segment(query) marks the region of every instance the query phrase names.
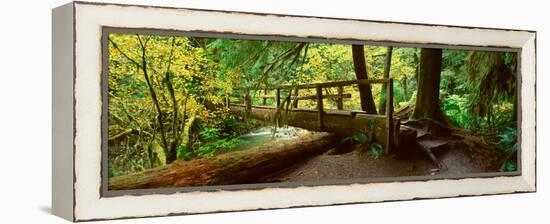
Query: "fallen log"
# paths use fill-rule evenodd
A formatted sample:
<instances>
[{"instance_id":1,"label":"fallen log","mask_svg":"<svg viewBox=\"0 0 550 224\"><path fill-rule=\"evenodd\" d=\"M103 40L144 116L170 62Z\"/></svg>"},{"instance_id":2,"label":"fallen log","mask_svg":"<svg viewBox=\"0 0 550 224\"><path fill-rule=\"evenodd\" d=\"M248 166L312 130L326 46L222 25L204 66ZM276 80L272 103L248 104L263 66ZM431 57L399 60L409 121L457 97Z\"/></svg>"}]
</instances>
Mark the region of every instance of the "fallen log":
<instances>
[{"instance_id":1,"label":"fallen log","mask_svg":"<svg viewBox=\"0 0 550 224\"><path fill-rule=\"evenodd\" d=\"M324 110L323 121L323 129L319 124L319 113L317 110L297 109L288 110L288 112L284 118L284 123L293 126L316 131L324 131L336 134L342 136L350 136L360 131L369 133L375 131L375 142L381 143L385 143L386 139L386 116L380 115L376 115L345 111L331 110ZM261 106L251 106L251 110L249 116L256 119L266 121L274 121L276 113L275 107ZM229 107L232 113L239 115L245 114L247 108L243 105L233 104ZM399 120L395 118L393 122L394 126L389 129L393 131L394 143L398 142L399 130ZM370 130L372 124L375 130Z\"/></svg>"},{"instance_id":2,"label":"fallen log","mask_svg":"<svg viewBox=\"0 0 550 224\"><path fill-rule=\"evenodd\" d=\"M313 156L322 153L335 146L340 142L340 138L333 134L325 133L319 133L312 135L279 142L279 143L256 147L251 149L231 152L208 158L204 158L190 161L176 161L168 165L151 169L141 172L122 176L110 177L108 186L109 190L147 189L156 188L221 185L234 184L242 184L253 183L262 177L271 173L279 171Z\"/></svg>"}]
</instances>

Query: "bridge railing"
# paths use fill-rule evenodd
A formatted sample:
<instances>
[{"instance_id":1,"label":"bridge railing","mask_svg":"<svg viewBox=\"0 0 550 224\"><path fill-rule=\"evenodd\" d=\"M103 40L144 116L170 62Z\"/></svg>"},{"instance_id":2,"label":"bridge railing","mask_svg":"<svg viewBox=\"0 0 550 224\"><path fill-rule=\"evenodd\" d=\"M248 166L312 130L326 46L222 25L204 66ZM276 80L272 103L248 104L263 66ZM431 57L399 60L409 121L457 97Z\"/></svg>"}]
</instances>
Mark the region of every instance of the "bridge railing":
<instances>
[{"instance_id":1,"label":"bridge railing","mask_svg":"<svg viewBox=\"0 0 550 224\"><path fill-rule=\"evenodd\" d=\"M344 87L349 86L356 86L376 84L386 85L386 103L385 107L386 125L387 132L386 135L386 152L389 152L392 143L394 138L393 125L393 79L364 79L360 80L340 81L330 82L295 85L287 85L260 87L255 87L236 89L237 92L242 92L238 95L242 98L248 112L253 106L251 94L251 91L263 91L263 95L258 96L262 99L262 105L267 105L267 99L274 99L276 108L281 107L281 91L287 91L287 100L292 100L292 108L298 108L298 100L315 100L318 114L319 129L323 131L324 123L325 107L322 99L335 99L337 108L339 110L344 110L343 99L347 98L351 98L351 94L344 93ZM306 89L315 89L315 95L299 96L300 90L304 90ZM328 88L337 88L337 94L323 94L323 90ZM226 96L226 105L229 106L230 102L228 96ZM268 91L274 91L274 95L268 95ZM364 110L360 112L366 113Z\"/></svg>"}]
</instances>

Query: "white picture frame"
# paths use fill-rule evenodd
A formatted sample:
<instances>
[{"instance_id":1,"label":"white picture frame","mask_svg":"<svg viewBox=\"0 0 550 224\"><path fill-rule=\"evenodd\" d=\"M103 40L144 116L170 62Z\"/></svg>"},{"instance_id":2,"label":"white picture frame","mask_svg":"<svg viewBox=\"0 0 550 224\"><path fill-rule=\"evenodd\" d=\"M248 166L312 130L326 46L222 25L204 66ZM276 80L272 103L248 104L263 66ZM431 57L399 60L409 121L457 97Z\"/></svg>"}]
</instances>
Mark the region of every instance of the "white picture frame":
<instances>
[{"instance_id":1,"label":"white picture frame","mask_svg":"<svg viewBox=\"0 0 550 224\"><path fill-rule=\"evenodd\" d=\"M73 2L53 9L53 137L53 162L52 198L53 213L68 220L79 221L205 213L358 203L497 194L536 191L536 62L536 32L532 31L401 23L347 19L248 13L146 6ZM290 188L272 187L235 190L134 194L107 196L102 193L102 82L102 34L105 27L190 32L207 32L266 37L279 36L297 38L317 38L378 43L396 43L413 46L420 45L445 46L451 48L475 48L516 49L520 54L520 141L519 173L515 175L499 176L482 176L454 179L416 180L313 186L298 186Z\"/></svg>"}]
</instances>

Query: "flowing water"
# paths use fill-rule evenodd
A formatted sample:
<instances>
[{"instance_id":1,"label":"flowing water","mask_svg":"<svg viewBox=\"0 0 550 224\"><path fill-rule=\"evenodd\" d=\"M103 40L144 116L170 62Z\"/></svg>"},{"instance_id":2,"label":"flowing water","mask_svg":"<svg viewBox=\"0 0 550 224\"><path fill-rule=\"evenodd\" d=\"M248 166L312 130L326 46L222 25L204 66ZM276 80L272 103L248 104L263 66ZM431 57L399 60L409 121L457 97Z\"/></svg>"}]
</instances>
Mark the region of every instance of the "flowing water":
<instances>
[{"instance_id":1,"label":"flowing water","mask_svg":"<svg viewBox=\"0 0 550 224\"><path fill-rule=\"evenodd\" d=\"M277 141L291 139L311 134L312 132L307 130L291 126L287 126L278 128L274 131L272 126L265 126L253 130L247 133L240 136L241 143L233 150L241 150L267 144L276 143Z\"/></svg>"}]
</instances>

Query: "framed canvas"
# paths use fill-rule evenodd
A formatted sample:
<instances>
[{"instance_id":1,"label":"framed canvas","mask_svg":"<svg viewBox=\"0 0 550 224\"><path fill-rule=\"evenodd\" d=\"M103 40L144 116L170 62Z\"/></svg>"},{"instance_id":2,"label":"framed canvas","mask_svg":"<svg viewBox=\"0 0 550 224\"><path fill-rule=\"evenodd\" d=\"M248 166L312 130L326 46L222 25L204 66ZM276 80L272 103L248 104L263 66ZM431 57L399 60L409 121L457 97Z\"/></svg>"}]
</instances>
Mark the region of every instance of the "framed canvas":
<instances>
[{"instance_id":1,"label":"framed canvas","mask_svg":"<svg viewBox=\"0 0 550 224\"><path fill-rule=\"evenodd\" d=\"M331 18L99 3L73 2L54 9L52 13L53 153L52 201L54 214L72 221L80 221L330 205L529 192L536 192L536 63L536 31Z\"/></svg>"}]
</instances>

